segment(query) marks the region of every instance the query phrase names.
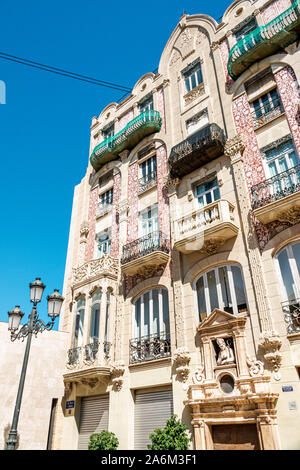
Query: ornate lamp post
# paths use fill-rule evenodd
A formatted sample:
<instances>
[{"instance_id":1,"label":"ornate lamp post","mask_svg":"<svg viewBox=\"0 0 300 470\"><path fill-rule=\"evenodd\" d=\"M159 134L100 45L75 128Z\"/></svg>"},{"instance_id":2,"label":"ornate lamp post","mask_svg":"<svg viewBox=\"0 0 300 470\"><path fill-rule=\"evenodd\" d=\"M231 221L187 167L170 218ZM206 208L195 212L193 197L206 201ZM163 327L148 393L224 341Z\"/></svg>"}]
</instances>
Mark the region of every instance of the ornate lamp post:
<instances>
[{"instance_id":1,"label":"ornate lamp post","mask_svg":"<svg viewBox=\"0 0 300 470\"><path fill-rule=\"evenodd\" d=\"M55 322L55 318L59 316L62 304L64 299L57 290L47 297L48 305L48 316L52 319L46 324L38 317L38 313L36 307L41 300L43 292L46 286L41 281L38 277L34 282L30 283L30 301L34 304L31 313L28 318L27 324L24 324L18 332L20 322L24 314L21 310L19 306L17 306L8 313L9 321L8 328L11 332L11 341L15 341L17 339L22 339L23 342L27 336L27 340L20 379L17 397L14 411L13 420L6 446L6 450L15 450L17 439L17 428L22 397L28 361L32 335L45 330L51 330L53 327Z\"/></svg>"}]
</instances>

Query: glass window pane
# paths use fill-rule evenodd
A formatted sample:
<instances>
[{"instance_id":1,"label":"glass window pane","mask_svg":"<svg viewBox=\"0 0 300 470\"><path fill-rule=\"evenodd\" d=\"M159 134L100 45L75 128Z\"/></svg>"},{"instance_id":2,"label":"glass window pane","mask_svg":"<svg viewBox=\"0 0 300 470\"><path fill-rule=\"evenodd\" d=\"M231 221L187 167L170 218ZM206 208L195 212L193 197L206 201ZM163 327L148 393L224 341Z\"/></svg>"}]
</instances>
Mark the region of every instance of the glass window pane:
<instances>
[{"instance_id":1,"label":"glass window pane","mask_svg":"<svg viewBox=\"0 0 300 470\"><path fill-rule=\"evenodd\" d=\"M245 296L244 285L240 268L236 266L232 266L231 269L232 272L235 291L237 306L238 312L242 312L247 310L246 298Z\"/></svg>"},{"instance_id":2,"label":"glass window pane","mask_svg":"<svg viewBox=\"0 0 300 470\"><path fill-rule=\"evenodd\" d=\"M195 88L196 86L196 77L194 73L191 77L191 84L192 88Z\"/></svg>"},{"instance_id":3,"label":"glass window pane","mask_svg":"<svg viewBox=\"0 0 300 470\"><path fill-rule=\"evenodd\" d=\"M297 266L299 275L300 277L300 243L298 243L294 245L293 244L292 249ZM299 287L300 289L300 286Z\"/></svg>"},{"instance_id":4,"label":"glass window pane","mask_svg":"<svg viewBox=\"0 0 300 470\"><path fill-rule=\"evenodd\" d=\"M98 339L99 335L99 324L100 312L100 308L98 304L92 307L92 320L90 336L91 340L93 338Z\"/></svg>"},{"instance_id":5,"label":"glass window pane","mask_svg":"<svg viewBox=\"0 0 300 470\"><path fill-rule=\"evenodd\" d=\"M291 270L289 263L287 252L288 251L284 250L279 254L278 258L281 274L287 297L286 301L287 300L294 300L296 297L295 289L294 286L294 282Z\"/></svg>"},{"instance_id":6,"label":"glass window pane","mask_svg":"<svg viewBox=\"0 0 300 470\"><path fill-rule=\"evenodd\" d=\"M141 298L138 298L135 304L135 333L136 337L140 337L141 335Z\"/></svg>"},{"instance_id":7,"label":"glass window pane","mask_svg":"<svg viewBox=\"0 0 300 470\"><path fill-rule=\"evenodd\" d=\"M189 92L191 88L190 89L190 85L189 78L187 78L185 79L186 91Z\"/></svg>"},{"instance_id":8,"label":"glass window pane","mask_svg":"<svg viewBox=\"0 0 300 470\"><path fill-rule=\"evenodd\" d=\"M170 332L169 317L169 312L168 295L168 291L164 289L162 290L163 300L163 323L164 323L163 327L163 331L167 334L171 333Z\"/></svg>"},{"instance_id":9,"label":"glass window pane","mask_svg":"<svg viewBox=\"0 0 300 470\"><path fill-rule=\"evenodd\" d=\"M229 313L233 313L232 301L228 277L228 272L226 267L223 267L219 268L219 278L221 287L223 304L224 304L224 311L228 312Z\"/></svg>"},{"instance_id":10,"label":"glass window pane","mask_svg":"<svg viewBox=\"0 0 300 470\"><path fill-rule=\"evenodd\" d=\"M144 331L142 332L142 336L146 336L150 334L149 321L149 292L146 292L144 295Z\"/></svg>"},{"instance_id":11,"label":"glass window pane","mask_svg":"<svg viewBox=\"0 0 300 470\"><path fill-rule=\"evenodd\" d=\"M204 281L203 276L198 279L198 280L196 284L197 296L198 302L199 320L202 321L207 317L207 310L205 298L204 287Z\"/></svg>"},{"instance_id":12,"label":"glass window pane","mask_svg":"<svg viewBox=\"0 0 300 470\"><path fill-rule=\"evenodd\" d=\"M158 289L154 289L152 292L153 304L153 324L152 326L153 334L157 334L161 329L161 325L159 325L159 306L158 293Z\"/></svg>"},{"instance_id":13,"label":"glass window pane","mask_svg":"<svg viewBox=\"0 0 300 470\"><path fill-rule=\"evenodd\" d=\"M215 308L219 308L219 304L217 292L216 282L215 273L214 271L211 271L207 273L207 280L209 291L210 304L211 308L211 313Z\"/></svg>"}]
</instances>

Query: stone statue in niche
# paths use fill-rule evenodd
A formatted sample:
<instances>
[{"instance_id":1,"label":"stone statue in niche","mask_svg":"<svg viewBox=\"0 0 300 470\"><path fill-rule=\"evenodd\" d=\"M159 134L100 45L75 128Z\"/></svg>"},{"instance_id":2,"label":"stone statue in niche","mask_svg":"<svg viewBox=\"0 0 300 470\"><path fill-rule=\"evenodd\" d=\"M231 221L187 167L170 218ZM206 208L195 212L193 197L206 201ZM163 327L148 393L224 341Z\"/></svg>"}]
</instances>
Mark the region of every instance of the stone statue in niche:
<instances>
[{"instance_id":1,"label":"stone statue in niche","mask_svg":"<svg viewBox=\"0 0 300 470\"><path fill-rule=\"evenodd\" d=\"M221 365L230 363L234 363L235 361L233 349L230 344L229 339L227 342L224 338L218 338L217 337L216 342L219 348L219 352L217 354L217 365Z\"/></svg>"}]
</instances>

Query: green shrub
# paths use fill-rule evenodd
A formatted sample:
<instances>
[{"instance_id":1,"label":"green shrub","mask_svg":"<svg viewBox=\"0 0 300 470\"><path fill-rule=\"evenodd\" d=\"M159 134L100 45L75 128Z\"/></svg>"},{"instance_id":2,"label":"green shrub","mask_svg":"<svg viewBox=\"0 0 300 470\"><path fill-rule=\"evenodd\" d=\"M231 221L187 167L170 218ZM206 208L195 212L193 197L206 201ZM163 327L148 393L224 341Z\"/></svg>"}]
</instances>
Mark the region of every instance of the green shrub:
<instances>
[{"instance_id":1,"label":"green shrub","mask_svg":"<svg viewBox=\"0 0 300 470\"><path fill-rule=\"evenodd\" d=\"M119 442L117 438L114 433L103 430L98 434L93 434L90 436L90 440L88 445L88 449L91 450L115 450L118 448Z\"/></svg>"},{"instance_id":2,"label":"green shrub","mask_svg":"<svg viewBox=\"0 0 300 470\"><path fill-rule=\"evenodd\" d=\"M178 418L177 420L177 415L172 415L170 419L166 423L165 427L162 429L159 428L155 429L154 433L149 436L152 442L152 445L148 445L148 450L188 450L189 443L191 440L186 433L187 429L186 425L182 423Z\"/></svg>"}]
</instances>

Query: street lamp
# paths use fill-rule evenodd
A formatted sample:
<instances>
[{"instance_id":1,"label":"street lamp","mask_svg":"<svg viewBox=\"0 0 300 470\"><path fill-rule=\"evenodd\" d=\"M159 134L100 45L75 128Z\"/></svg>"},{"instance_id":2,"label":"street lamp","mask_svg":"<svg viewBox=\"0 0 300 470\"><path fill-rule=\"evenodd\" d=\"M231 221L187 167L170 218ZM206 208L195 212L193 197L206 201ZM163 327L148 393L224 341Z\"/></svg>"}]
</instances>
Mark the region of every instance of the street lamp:
<instances>
[{"instance_id":1,"label":"street lamp","mask_svg":"<svg viewBox=\"0 0 300 470\"><path fill-rule=\"evenodd\" d=\"M20 379L17 397L14 412L13 420L6 445L6 450L15 450L17 439L17 428L22 397L26 373L30 349L32 333L36 336L38 332L42 332L46 330L50 331L53 327L55 322L55 318L59 316L62 305L64 299L56 288L53 293L47 297L48 305L48 315L52 320L46 324L38 317L36 306L41 300L43 292L46 286L42 283L40 278L36 278L36 280L29 284L30 290L30 300L33 304L31 314L29 315L27 323L23 325L19 331L18 331L21 320L24 315L19 306L17 306L8 313L9 321L8 326L8 330L11 331L11 341L15 341L17 339L22 339L23 342L27 336L27 340Z\"/></svg>"}]
</instances>

